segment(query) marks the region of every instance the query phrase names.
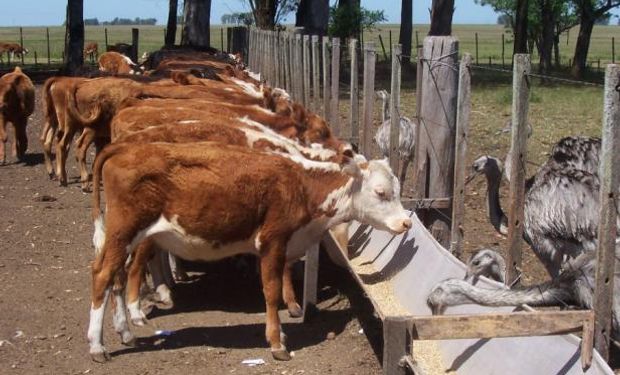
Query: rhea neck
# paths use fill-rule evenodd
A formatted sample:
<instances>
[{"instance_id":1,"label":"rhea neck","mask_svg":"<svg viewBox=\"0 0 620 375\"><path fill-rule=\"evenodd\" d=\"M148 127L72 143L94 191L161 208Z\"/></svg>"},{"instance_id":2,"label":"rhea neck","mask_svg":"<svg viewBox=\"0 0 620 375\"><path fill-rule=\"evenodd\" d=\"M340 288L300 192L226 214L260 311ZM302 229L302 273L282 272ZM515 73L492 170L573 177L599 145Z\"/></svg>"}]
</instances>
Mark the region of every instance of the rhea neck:
<instances>
[{"instance_id":1,"label":"rhea neck","mask_svg":"<svg viewBox=\"0 0 620 375\"><path fill-rule=\"evenodd\" d=\"M442 301L445 306L452 306L466 304L477 304L487 306L518 306L523 304L527 304L531 306L556 306L560 303L571 303L574 299L570 291L557 285L553 281L534 286L521 289L486 289L474 286L463 280L452 280L450 287L446 290L445 301Z\"/></svg>"},{"instance_id":2,"label":"rhea neck","mask_svg":"<svg viewBox=\"0 0 620 375\"><path fill-rule=\"evenodd\" d=\"M485 175L488 187L487 190L487 207L491 223L497 232L504 233L506 230L507 218L501 207L499 193L499 189L501 181L501 171L497 162L493 162L485 169Z\"/></svg>"}]
</instances>

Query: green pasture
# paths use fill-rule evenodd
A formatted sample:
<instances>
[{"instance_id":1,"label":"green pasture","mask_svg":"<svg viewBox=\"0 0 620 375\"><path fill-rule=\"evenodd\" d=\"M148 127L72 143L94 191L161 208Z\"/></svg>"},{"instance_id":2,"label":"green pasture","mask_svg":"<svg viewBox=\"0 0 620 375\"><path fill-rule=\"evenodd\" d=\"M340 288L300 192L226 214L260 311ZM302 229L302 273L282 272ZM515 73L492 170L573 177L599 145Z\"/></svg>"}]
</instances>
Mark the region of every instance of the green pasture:
<instances>
[{"instance_id":1,"label":"green pasture","mask_svg":"<svg viewBox=\"0 0 620 375\"><path fill-rule=\"evenodd\" d=\"M502 35L504 35L505 60L508 65L513 46L512 35L503 26L493 25L454 25L453 34L460 39L460 51L472 53L476 58L475 38L478 34L478 64L489 64L489 57L494 65L502 64ZM24 46L32 52L26 57L26 63L34 63L34 51L37 51L38 63L47 63L47 30L49 30L50 50L51 61L61 61L64 39L64 27L54 26L52 27L23 27ZM593 67L597 67L599 59L604 64L612 61L612 37L616 36L620 37L620 26L596 26L594 30L588 59ZM105 29L108 29L108 43L112 44L120 42L131 43L131 26L87 26L85 32L85 41L97 41L102 51L105 44ZM144 52L159 49L164 41L164 26L138 26L140 31L139 46L139 57ZM392 36L392 43L398 43L399 25L385 24L375 30L364 32L364 41L375 41L382 60L383 54L379 38L381 36L388 56L390 52L390 31ZM574 28L561 36L560 49L562 65L567 65L573 54L579 28ZM20 33L18 27L0 27L0 41L20 42ZM214 25L211 29L211 45L217 48L222 47L222 26ZM421 44L428 30L428 25L414 25L413 43L415 47L417 41ZM224 25L224 48L226 45L226 34ZM177 33L177 41L180 40L181 28ZM538 56L534 55L532 60L536 61Z\"/></svg>"}]
</instances>

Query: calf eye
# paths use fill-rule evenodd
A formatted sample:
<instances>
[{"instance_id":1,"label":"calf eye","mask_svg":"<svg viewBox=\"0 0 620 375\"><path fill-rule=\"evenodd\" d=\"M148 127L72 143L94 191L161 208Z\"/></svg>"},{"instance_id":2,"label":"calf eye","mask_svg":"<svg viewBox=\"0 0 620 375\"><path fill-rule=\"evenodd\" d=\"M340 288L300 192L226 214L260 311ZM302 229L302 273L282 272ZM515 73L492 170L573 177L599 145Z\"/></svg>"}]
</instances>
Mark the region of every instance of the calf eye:
<instances>
[{"instance_id":1,"label":"calf eye","mask_svg":"<svg viewBox=\"0 0 620 375\"><path fill-rule=\"evenodd\" d=\"M375 191L376 195L381 199L383 200L387 200L387 195L385 191L381 188L376 188Z\"/></svg>"}]
</instances>

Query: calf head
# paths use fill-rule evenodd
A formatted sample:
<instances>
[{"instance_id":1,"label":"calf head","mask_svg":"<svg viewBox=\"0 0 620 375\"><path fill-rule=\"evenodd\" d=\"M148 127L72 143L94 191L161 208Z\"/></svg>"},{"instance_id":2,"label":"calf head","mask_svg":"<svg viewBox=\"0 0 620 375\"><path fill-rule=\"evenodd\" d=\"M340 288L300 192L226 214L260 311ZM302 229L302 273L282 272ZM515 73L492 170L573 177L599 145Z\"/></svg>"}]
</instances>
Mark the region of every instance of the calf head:
<instances>
[{"instance_id":1,"label":"calf head","mask_svg":"<svg viewBox=\"0 0 620 375\"><path fill-rule=\"evenodd\" d=\"M342 169L354 177L354 181L352 189L352 213L351 218L365 224L368 224L378 229L387 231L393 234L400 234L411 228L412 221L400 202L400 184L390 167L387 159L359 163L351 161Z\"/></svg>"}]
</instances>

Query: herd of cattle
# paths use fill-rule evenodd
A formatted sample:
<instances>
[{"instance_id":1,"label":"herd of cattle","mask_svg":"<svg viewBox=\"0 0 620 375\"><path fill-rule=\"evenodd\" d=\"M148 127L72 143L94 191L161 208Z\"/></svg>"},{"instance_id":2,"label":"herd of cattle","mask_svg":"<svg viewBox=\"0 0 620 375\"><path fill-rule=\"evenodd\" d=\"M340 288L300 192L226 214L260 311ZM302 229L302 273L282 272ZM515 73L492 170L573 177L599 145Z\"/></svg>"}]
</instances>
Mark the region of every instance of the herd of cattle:
<instances>
[{"instance_id":1,"label":"herd of cattle","mask_svg":"<svg viewBox=\"0 0 620 375\"><path fill-rule=\"evenodd\" d=\"M92 299L88 337L92 359L104 363L109 357L102 341L103 317L108 297L114 309L113 322L123 344L134 345L135 339L128 327L127 309L133 324L144 325L144 316L139 306L139 290L147 268L147 262L164 249L185 260L211 261L239 254L253 254L258 257L266 309L266 335L273 357L280 360L290 359L278 314L278 304L283 299L292 315L300 315L300 308L293 292L289 265L317 243L329 228L354 220L397 234L408 230L413 225L401 203L399 182L385 160L368 160L355 152L350 145L334 136L325 120L289 98L285 91L262 84L257 76L245 69L239 57L213 51L163 50L151 54L141 70L123 56L109 52L99 57L100 68L109 75L95 78L53 76L45 82L42 90L45 120L40 139L43 144L47 173L63 185L67 185L66 160L73 138L79 134L76 145L83 190L93 190L93 207L95 259L92 264ZM28 78L18 69L0 78L1 120L11 122L16 130L14 154L21 158L27 149L26 122L34 107L34 87ZM92 168L92 186L86 159L88 147L95 143L97 155ZM100 210L101 188L105 194L105 211ZM55 142L55 168L51 152ZM7 136L2 133L3 146Z\"/></svg>"}]
</instances>

